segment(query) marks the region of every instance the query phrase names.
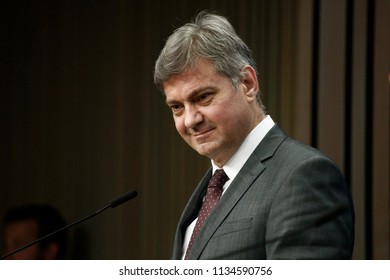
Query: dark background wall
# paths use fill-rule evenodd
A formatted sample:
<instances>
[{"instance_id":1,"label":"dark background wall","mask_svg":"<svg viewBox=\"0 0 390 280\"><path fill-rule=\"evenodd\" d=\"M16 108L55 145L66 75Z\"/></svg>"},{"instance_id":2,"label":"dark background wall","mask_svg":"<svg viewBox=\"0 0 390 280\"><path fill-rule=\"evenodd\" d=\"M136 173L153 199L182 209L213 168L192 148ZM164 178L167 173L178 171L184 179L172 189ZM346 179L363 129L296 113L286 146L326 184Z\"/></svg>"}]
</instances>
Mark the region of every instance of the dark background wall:
<instances>
[{"instance_id":1,"label":"dark background wall","mask_svg":"<svg viewBox=\"0 0 390 280\"><path fill-rule=\"evenodd\" d=\"M356 242L354 259L390 259L389 124L389 0L254 0L250 1L222 0L197 1L161 0L128 1L124 0L26 1L1 1L0 52L0 216L8 207L28 202L48 202L59 208L69 222L91 213L128 189L137 189L140 195L134 200L69 231L72 239L68 258L85 259L166 259L170 257L176 223L193 189L210 164L208 159L201 158L182 141L175 130L171 116L162 96L153 85L153 65L168 35L203 9L219 11L230 19L239 34L254 51L259 68L263 99L271 115L289 135L323 150L338 162L351 186L356 209Z\"/></svg>"}]
</instances>

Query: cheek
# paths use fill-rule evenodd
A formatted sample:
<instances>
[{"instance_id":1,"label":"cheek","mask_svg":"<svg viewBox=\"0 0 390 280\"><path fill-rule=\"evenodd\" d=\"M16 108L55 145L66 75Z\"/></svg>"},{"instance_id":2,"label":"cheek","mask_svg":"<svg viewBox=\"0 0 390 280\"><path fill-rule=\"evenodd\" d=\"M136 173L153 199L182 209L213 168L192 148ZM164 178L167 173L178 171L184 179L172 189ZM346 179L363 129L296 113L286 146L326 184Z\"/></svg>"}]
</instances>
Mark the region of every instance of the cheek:
<instances>
[{"instance_id":1,"label":"cheek","mask_svg":"<svg viewBox=\"0 0 390 280\"><path fill-rule=\"evenodd\" d=\"M178 131L180 135L184 135L185 133L185 128L183 118L175 117L174 116L174 121L176 130Z\"/></svg>"}]
</instances>

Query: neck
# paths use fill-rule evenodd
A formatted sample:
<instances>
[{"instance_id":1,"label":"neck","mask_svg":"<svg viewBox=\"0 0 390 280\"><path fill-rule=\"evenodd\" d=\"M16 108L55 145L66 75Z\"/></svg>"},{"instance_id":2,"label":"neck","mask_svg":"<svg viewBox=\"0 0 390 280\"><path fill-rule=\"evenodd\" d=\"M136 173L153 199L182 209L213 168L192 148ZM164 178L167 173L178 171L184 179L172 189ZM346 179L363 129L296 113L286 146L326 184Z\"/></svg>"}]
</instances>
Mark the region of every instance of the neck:
<instances>
[{"instance_id":1,"label":"neck","mask_svg":"<svg viewBox=\"0 0 390 280\"><path fill-rule=\"evenodd\" d=\"M258 124L266 118L266 116L264 112L260 110L254 117L252 123L250 127L250 129L246 135L242 140L240 146L245 139ZM216 158L210 157L213 161L213 162L218 168L222 168L226 163L237 151L239 147L239 145L236 150L232 151L229 152L230 156L222 160L220 157L220 159Z\"/></svg>"}]
</instances>

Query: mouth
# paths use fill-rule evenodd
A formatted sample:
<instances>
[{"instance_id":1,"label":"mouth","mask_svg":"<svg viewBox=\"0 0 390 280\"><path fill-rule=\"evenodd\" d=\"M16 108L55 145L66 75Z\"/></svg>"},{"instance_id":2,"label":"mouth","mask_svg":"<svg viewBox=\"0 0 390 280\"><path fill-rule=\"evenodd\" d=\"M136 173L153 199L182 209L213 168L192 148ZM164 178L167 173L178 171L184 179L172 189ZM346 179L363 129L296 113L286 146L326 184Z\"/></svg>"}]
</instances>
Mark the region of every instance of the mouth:
<instances>
[{"instance_id":1,"label":"mouth","mask_svg":"<svg viewBox=\"0 0 390 280\"><path fill-rule=\"evenodd\" d=\"M216 128L212 128L204 131L198 132L193 133L192 135L195 139L200 140L201 140L209 136L215 129Z\"/></svg>"}]
</instances>

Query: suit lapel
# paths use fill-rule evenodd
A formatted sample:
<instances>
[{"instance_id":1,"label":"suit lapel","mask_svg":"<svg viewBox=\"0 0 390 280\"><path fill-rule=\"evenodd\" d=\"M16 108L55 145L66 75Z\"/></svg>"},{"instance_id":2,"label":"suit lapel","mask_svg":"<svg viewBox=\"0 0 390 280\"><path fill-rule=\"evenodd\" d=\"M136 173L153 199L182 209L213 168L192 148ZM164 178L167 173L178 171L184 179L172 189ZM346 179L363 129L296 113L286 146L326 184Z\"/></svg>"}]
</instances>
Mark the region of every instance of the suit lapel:
<instances>
[{"instance_id":1,"label":"suit lapel","mask_svg":"<svg viewBox=\"0 0 390 280\"><path fill-rule=\"evenodd\" d=\"M196 188L189 201L187 205L180 221L181 226L186 228L196 217L198 211L201 204L201 201L206 191L207 186L210 179L212 175L212 169L210 168L204 176Z\"/></svg>"},{"instance_id":2,"label":"suit lapel","mask_svg":"<svg viewBox=\"0 0 390 280\"><path fill-rule=\"evenodd\" d=\"M261 142L249 158L227 190L206 221L193 246L188 259L198 259L208 242L215 232L245 193L250 187L257 177L264 171L266 167L263 163L266 159L271 158L279 146L286 138L286 137L279 127L275 125ZM204 184L203 190L207 184L208 180L205 180L206 175L201 182ZM210 169L208 173L208 179L210 178L211 174Z\"/></svg>"},{"instance_id":3,"label":"suit lapel","mask_svg":"<svg viewBox=\"0 0 390 280\"><path fill-rule=\"evenodd\" d=\"M180 219L178 228L176 233L174 246L173 259L180 259L182 256L182 246L184 241L184 237L186 229L197 216L202 199L203 198L209 181L212 175L212 168L210 168L199 183L189 200L185 208Z\"/></svg>"}]
</instances>

